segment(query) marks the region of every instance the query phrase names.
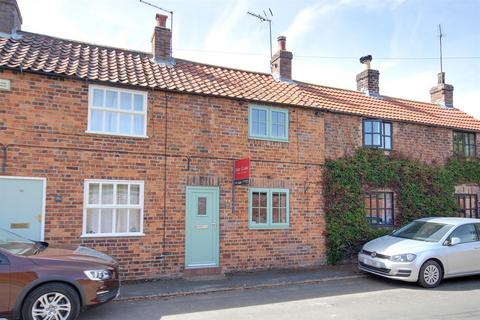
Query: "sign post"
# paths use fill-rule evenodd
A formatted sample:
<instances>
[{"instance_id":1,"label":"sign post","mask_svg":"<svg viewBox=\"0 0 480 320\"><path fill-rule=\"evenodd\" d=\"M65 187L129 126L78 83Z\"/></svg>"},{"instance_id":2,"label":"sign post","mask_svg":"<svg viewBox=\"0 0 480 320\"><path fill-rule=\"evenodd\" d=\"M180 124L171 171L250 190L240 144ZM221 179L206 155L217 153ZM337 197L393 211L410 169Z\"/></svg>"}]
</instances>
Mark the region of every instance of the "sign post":
<instances>
[{"instance_id":1,"label":"sign post","mask_svg":"<svg viewBox=\"0 0 480 320\"><path fill-rule=\"evenodd\" d=\"M250 179L250 159L248 158L244 158L235 161L234 182L235 185L239 185L248 184Z\"/></svg>"},{"instance_id":2,"label":"sign post","mask_svg":"<svg viewBox=\"0 0 480 320\"><path fill-rule=\"evenodd\" d=\"M242 158L244 159L235 160L234 163L233 173L232 198L232 213L235 213L235 186L238 185L248 185L250 181L250 159L248 158Z\"/></svg>"}]
</instances>

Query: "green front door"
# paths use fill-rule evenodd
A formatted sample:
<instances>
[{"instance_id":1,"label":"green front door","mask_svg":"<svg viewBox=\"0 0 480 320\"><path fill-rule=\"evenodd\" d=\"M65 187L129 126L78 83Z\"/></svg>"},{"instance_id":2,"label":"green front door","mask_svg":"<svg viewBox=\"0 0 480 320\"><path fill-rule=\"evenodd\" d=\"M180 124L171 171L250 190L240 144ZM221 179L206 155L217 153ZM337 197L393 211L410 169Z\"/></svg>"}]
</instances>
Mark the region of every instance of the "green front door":
<instances>
[{"instance_id":1,"label":"green front door","mask_svg":"<svg viewBox=\"0 0 480 320\"><path fill-rule=\"evenodd\" d=\"M186 192L186 237L185 260L185 268L213 267L218 266L219 262L219 189L216 187L187 187Z\"/></svg>"},{"instance_id":2,"label":"green front door","mask_svg":"<svg viewBox=\"0 0 480 320\"><path fill-rule=\"evenodd\" d=\"M45 186L46 180L41 178L5 177L0 177L0 228L13 232L29 239L38 241L43 239L43 227L45 192Z\"/></svg>"}]
</instances>

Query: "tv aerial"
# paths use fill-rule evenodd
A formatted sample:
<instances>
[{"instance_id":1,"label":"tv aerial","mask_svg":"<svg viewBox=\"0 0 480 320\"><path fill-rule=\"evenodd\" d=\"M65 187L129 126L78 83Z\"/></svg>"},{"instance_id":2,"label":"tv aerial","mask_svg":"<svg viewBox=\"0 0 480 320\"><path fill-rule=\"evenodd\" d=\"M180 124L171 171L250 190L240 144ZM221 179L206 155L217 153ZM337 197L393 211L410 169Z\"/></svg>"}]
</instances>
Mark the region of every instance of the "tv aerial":
<instances>
[{"instance_id":1,"label":"tv aerial","mask_svg":"<svg viewBox=\"0 0 480 320\"><path fill-rule=\"evenodd\" d=\"M272 34L271 27L272 21L271 17L273 17L273 13L271 9L269 7L268 9L269 15L267 15L267 13L264 9L263 11L263 15L261 14L253 13L249 11L247 11L247 15L248 14L259 19L262 22L268 22L269 26L269 38L270 44L269 42L270 48L270 54L271 58L273 56L272 49Z\"/></svg>"},{"instance_id":2,"label":"tv aerial","mask_svg":"<svg viewBox=\"0 0 480 320\"><path fill-rule=\"evenodd\" d=\"M173 11L167 10L163 8L146 1L142 0L138 0L142 3L155 8L164 12L170 14L170 29L173 34Z\"/></svg>"}]
</instances>

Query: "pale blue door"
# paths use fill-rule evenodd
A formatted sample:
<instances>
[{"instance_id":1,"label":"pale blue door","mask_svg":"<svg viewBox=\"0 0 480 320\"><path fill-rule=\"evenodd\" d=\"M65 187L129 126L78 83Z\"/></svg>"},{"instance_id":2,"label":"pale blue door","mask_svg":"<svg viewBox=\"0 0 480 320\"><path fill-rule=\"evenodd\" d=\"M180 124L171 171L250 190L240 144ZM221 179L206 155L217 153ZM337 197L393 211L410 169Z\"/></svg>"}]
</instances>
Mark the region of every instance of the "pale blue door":
<instances>
[{"instance_id":1,"label":"pale blue door","mask_svg":"<svg viewBox=\"0 0 480 320\"><path fill-rule=\"evenodd\" d=\"M186 268L213 267L218 266L219 260L219 189L215 187L187 187L186 194L186 233L185 264Z\"/></svg>"},{"instance_id":2,"label":"pale blue door","mask_svg":"<svg viewBox=\"0 0 480 320\"><path fill-rule=\"evenodd\" d=\"M43 240L42 228L42 224L44 213L44 189L45 180L41 179L18 178L0 177L0 228L8 230L32 240Z\"/></svg>"}]
</instances>

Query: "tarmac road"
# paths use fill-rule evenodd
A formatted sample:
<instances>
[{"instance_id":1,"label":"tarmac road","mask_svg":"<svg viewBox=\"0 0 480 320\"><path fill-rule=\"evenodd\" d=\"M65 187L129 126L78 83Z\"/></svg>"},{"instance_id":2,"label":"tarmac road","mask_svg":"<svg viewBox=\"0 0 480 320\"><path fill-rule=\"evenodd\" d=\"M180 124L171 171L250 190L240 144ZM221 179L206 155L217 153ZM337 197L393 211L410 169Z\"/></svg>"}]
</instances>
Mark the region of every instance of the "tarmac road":
<instances>
[{"instance_id":1,"label":"tarmac road","mask_svg":"<svg viewBox=\"0 0 480 320\"><path fill-rule=\"evenodd\" d=\"M321 319L472 319L480 319L480 276L449 280L445 280L439 288L427 290L413 284L398 282L369 276L362 278L330 281L316 284L298 285L276 288L256 289L177 297L165 299L112 303L87 311L81 316L79 320L123 320L178 320L253 319L298 320Z\"/></svg>"}]
</instances>

